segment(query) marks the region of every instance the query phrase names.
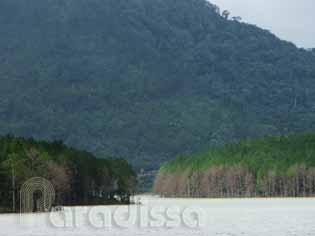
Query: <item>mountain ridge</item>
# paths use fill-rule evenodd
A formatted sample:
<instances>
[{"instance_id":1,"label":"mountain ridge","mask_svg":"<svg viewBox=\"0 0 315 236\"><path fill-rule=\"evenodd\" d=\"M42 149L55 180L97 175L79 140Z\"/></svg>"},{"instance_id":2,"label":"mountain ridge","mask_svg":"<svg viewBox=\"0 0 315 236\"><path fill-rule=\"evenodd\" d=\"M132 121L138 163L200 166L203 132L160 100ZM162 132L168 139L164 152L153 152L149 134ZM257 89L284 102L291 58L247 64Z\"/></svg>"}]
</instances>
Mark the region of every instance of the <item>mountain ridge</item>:
<instances>
[{"instance_id":1,"label":"mountain ridge","mask_svg":"<svg viewBox=\"0 0 315 236\"><path fill-rule=\"evenodd\" d=\"M88 150L100 156L104 155L125 156L136 168L157 169L159 164L181 153L191 152L210 145L219 145L242 138L315 129L315 82L315 58L312 53L281 40L269 32L252 25L224 19L219 15L215 6L203 0L145 0L120 1L116 0L37 1L27 2L16 0L3 0L0 4L0 27L3 36L0 40L0 110L0 132L51 140L63 140L66 144Z\"/></svg>"}]
</instances>

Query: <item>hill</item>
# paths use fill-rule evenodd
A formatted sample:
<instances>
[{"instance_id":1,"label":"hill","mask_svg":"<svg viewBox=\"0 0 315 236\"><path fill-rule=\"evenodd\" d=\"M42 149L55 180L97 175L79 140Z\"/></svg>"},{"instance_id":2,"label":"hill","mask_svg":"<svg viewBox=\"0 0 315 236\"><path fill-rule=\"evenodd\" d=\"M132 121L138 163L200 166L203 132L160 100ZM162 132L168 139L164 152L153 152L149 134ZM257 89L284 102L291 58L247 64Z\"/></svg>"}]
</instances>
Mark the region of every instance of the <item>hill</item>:
<instances>
[{"instance_id":1,"label":"hill","mask_svg":"<svg viewBox=\"0 0 315 236\"><path fill-rule=\"evenodd\" d=\"M275 196L315 196L315 132L308 133L284 136L268 136L258 139L249 139L233 144L227 144L219 148L211 148L201 152L186 156L180 156L176 159L168 162L162 166L156 178L154 189L156 193L168 196L220 197L244 197L262 196L266 197Z\"/></svg>"},{"instance_id":2,"label":"hill","mask_svg":"<svg viewBox=\"0 0 315 236\"><path fill-rule=\"evenodd\" d=\"M110 155L127 157L136 168L155 169L163 162L180 153L190 153L211 144L218 145L243 138L315 129L315 58L312 52L295 47L292 43L282 41L269 32L255 26L227 19L219 14L217 7L203 0L34 0L30 1L12 0L0 0L0 133L51 140L62 140L69 145L87 150L100 157Z\"/></svg>"},{"instance_id":3,"label":"hill","mask_svg":"<svg viewBox=\"0 0 315 236\"><path fill-rule=\"evenodd\" d=\"M0 212L12 210L11 208L13 200L13 191L15 192L17 209L21 202L19 193L23 184L30 179L34 177L41 177L49 180L52 184L56 192L56 200L55 204L59 205L102 204L117 202L114 198L115 194L123 196L134 193L136 182L136 176L130 165L124 159L98 159L88 152L82 151L67 147L61 142L56 142L37 141L33 139L18 138L11 136L0 137Z\"/></svg>"}]
</instances>

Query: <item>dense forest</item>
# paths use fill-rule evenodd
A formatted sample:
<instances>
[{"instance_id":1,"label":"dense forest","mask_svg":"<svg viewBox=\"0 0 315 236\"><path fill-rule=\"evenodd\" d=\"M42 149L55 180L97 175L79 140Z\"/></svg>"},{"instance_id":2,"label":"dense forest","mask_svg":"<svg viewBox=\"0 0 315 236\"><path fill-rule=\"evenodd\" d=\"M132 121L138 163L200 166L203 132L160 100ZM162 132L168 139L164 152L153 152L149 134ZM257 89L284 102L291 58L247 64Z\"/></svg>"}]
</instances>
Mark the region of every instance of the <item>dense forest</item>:
<instances>
[{"instance_id":1,"label":"dense forest","mask_svg":"<svg viewBox=\"0 0 315 236\"><path fill-rule=\"evenodd\" d=\"M16 195L16 211L20 205L19 192L23 183L33 177L43 177L50 181L53 185L56 192L56 198L55 205L96 204L118 203L114 196L119 196L123 202L128 202L129 195L134 193L136 185L136 176L130 165L124 159L97 159L90 153L69 148L59 141L54 142L36 141L32 139L17 138L12 136L5 136L0 138L0 211L12 211L12 206L13 196Z\"/></svg>"},{"instance_id":2,"label":"dense forest","mask_svg":"<svg viewBox=\"0 0 315 236\"><path fill-rule=\"evenodd\" d=\"M239 21L221 10L204 0L34 0L30 1L14 0L0 0L0 133L47 140L63 140L65 144L84 149L99 157L111 155L126 156L136 169L157 169L159 164L181 153L190 153L213 144L219 145L246 137L262 136L266 134L281 134L315 129L315 56L310 50L299 49L291 43L283 41L268 31Z\"/></svg>"},{"instance_id":3,"label":"dense forest","mask_svg":"<svg viewBox=\"0 0 315 236\"><path fill-rule=\"evenodd\" d=\"M190 155L184 156L180 156L176 159L165 163L161 168L155 182L154 191L159 194L166 196L218 197L253 197L258 196L265 197L288 196L292 197L303 196L315 196L315 132L310 132L296 135L280 136L268 136L258 139L251 139L243 140L238 143L231 144L227 144L222 147L212 148Z\"/></svg>"}]
</instances>

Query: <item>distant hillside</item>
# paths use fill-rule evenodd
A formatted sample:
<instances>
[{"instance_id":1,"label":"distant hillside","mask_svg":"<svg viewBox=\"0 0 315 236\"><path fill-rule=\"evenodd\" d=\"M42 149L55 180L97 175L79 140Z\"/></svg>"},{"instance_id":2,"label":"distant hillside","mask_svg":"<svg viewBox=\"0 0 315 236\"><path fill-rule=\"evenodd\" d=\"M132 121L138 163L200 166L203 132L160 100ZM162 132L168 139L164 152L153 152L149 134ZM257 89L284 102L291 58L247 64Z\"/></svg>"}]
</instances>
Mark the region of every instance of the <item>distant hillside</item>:
<instances>
[{"instance_id":1,"label":"distant hillside","mask_svg":"<svg viewBox=\"0 0 315 236\"><path fill-rule=\"evenodd\" d=\"M282 41L269 32L254 26L226 19L219 14L215 6L203 0L33 0L29 1L13 0L0 0L0 132L51 140L63 140L66 144L88 150L99 156L106 154L127 157L136 168L156 169L160 163L169 159L180 153L188 153L213 144L218 145L245 137L254 137L272 133L276 134L315 129L315 57L311 52L297 48L291 43Z\"/></svg>"},{"instance_id":2,"label":"distant hillside","mask_svg":"<svg viewBox=\"0 0 315 236\"><path fill-rule=\"evenodd\" d=\"M220 197L237 197L241 196L245 197L262 196L268 197L273 196L315 196L315 132L296 135L282 136L269 136L258 139L248 139L235 144L227 144L220 148L211 148L201 152L186 156L180 156L176 159L165 163L161 168L156 178L154 189L156 193L168 196Z\"/></svg>"}]
</instances>

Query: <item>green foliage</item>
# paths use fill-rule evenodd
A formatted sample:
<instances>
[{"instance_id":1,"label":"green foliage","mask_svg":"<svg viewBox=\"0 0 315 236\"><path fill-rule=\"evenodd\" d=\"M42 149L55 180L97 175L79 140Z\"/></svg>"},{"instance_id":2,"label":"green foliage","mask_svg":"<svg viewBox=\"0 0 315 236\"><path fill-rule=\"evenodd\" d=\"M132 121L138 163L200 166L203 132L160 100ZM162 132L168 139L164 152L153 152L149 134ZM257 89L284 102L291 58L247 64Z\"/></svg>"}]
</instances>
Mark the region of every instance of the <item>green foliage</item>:
<instances>
[{"instance_id":1,"label":"green foliage","mask_svg":"<svg viewBox=\"0 0 315 236\"><path fill-rule=\"evenodd\" d=\"M216 7L203 0L36 0L29 1L12 0L0 0L0 133L51 140L62 140L69 145L87 150L100 157L109 155L130 157L132 164L138 168L156 169L158 164L180 153L191 152L212 144L218 145L246 137L253 137L272 133L276 134L314 129L315 73L315 58L312 52L296 48L293 44L282 41L267 31L254 26L225 19L217 14Z\"/></svg>"},{"instance_id":2,"label":"green foliage","mask_svg":"<svg viewBox=\"0 0 315 236\"><path fill-rule=\"evenodd\" d=\"M240 143L227 144L219 148L213 148L194 154L180 157L164 164L161 168L155 180L154 187L154 192L167 196L216 197L299 197L314 196L315 192L315 132L310 132L301 134L281 136L268 136L258 139L249 139L238 142Z\"/></svg>"},{"instance_id":3,"label":"green foliage","mask_svg":"<svg viewBox=\"0 0 315 236\"><path fill-rule=\"evenodd\" d=\"M243 140L237 143L227 144L222 147L215 147L189 155L179 157L163 164L160 170L163 174L187 171L205 170L212 166L233 166L239 164L260 176L264 176L268 171L272 170L279 174L286 173L291 166L298 164L304 164L309 167L315 167L315 132L306 132L308 133L280 136L268 136L258 139L249 139Z\"/></svg>"},{"instance_id":4,"label":"green foliage","mask_svg":"<svg viewBox=\"0 0 315 236\"><path fill-rule=\"evenodd\" d=\"M9 136L0 137L0 195L1 197L0 206L12 206L12 191L18 191L23 183L32 177L43 177L52 182L56 191L58 204L91 204L98 203L103 204L114 201L113 197L116 193L129 195L135 191L136 179L136 175L126 160L109 158L97 159L93 154L67 147L60 141L51 142L41 141L36 141L33 139L20 138ZM15 184L15 190L11 184L14 178Z\"/></svg>"}]
</instances>

